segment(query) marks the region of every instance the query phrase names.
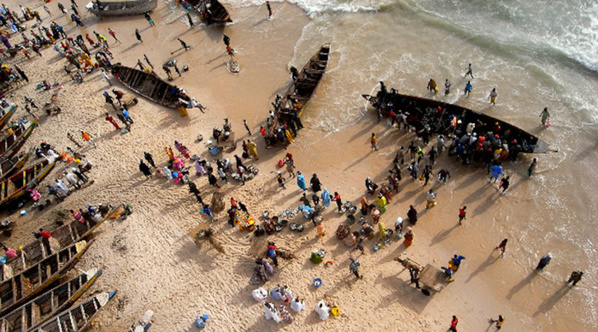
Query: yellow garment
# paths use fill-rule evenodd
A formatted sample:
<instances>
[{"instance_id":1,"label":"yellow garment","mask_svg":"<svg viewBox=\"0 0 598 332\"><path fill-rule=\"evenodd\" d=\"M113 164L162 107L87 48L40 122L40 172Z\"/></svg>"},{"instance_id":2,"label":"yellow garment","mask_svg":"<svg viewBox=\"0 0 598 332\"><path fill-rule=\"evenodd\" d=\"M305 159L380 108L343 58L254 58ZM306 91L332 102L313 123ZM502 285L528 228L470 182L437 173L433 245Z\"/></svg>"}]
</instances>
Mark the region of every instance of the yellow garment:
<instances>
[{"instance_id":1,"label":"yellow garment","mask_svg":"<svg viewBox=\"0 0 598 332\"><path fill-rule=\"evenodd\" d=\"M291 134L288 129L286 131L285 129L285 134L287 138L288 143L291 144L295 141L294 140Z\"/></svg>"},{"instance_id":2,"label":"yellow garment","mask_svg":"<svg viewBox=\"0 0 598 332\"><path fill-rule=\"evenodd\" d=\"M384 223L383 222L379 222L378 227L379 225L379 238L382 239L386 236L386 227Z\"/></svg>"},{"instance_id":3,"label":"yellow garment","mask_svg":"<svg viewBox=\"0 0 598 332\"><path fill-rule=\"evenodd\" d=\"M253 141L249 141L247 145L248 150L249 152L256 160L259 159L259 155L257 150L257 146Z\"/></svg>"}]
</instances>

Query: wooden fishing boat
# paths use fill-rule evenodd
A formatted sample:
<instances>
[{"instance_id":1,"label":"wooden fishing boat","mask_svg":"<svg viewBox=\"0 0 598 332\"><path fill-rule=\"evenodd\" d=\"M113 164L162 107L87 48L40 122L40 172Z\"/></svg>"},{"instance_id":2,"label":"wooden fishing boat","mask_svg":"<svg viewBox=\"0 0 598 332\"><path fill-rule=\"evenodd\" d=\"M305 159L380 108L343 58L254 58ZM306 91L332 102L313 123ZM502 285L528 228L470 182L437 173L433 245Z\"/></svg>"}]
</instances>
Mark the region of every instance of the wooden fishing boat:
<instances>
[{"instance_id":1,"label":"wooden fishing boat","mask_svg":"<svg viewBox=\"0 0 598 332\"><path fill-rule=\"evenodd\" d=\"M44 159L36 164L13 175L7 179L0 181L0 207L5 206L26 193L26 189L32 189L44 179L55 165L56 161L53 159Z\"/></svg>"},{"instance_id":2,"label":"wooden fishing boat","mask_svg":"<svg viewBox=\"0 0 598 332\"><path fill-rule=\"evenodd\" d=\"M102 274L102 270L93 269L81 274L62 284L44 293L20 307L12 311L0 319L0 332L25 332L34 329L59 313L67 309L79 299L95 282Z\"/></svg>"},{"instance_id":3,"label":"wooden fishing boat","mask_svg":"<svg viewBox=\"0 0 598 332\"><path fill-rule=\"evenodd\" d=\"M167 107L176 109L180 105L185 105L189 103L190 97L185 94L181 94L180 90L158 77L144 71L116 64L112 66L112 74L123 84L133 91L154 102Z\"/></svg>"},{"instance_id":4,"label":"wooden fishing boat","mask_svg":"<svg viewBox=\"0 0 598 332\"><path fill-rule=\"evenodd\" d=\"M115 212L117 208L113 208L106 216L99 220L92 218L85 218L84 224L76 220L49 231L53 235L48 242L41 238L29 243L21 248L17 253L16 257L7 258L6 263L1 266L0 271L0 281L3 281L37 264L48 257L65 248L73 244L82 240L91 240L92 234L95 230Z\"/></svg>"},{"instance_id":5,"label":"wooden fishing boat","mask_svg":"<svg viewBox=\"0 0 598 332\"><path fill-rule=\"evenodd\" d=\"M228 12L224 6L217 0L183 0L182 2L183 6L188 6L196 10L200 14L200 18L208 25L215 23L228 23L232 21Z\"/></svg>"},{"instance_id":6,"label":"wooden fishing boat","mask_svg":"<svg viewBox=\"0 0 598 332\"><path fill-rule=\"evenodd\" d=\"M82 240L49 256L35 265L9 279L5 280L0 283L0 315L4 315L25 303L54 283L65 273L72 268L93 242L93 240L89 241Z\"/></svg>"},{"instance_id":7,"label":"wooden fishing boat","mask_svg":"<svg viewBox=\"0 0 598 332\"><path fill-rule=\"evenodd\" d=\"M375 107L380 109L382 113L391 108L410 113L407 120L418 132L428 125L431 133L447 134L446 130L451 127L451 122L461 121L464 127L470 123L475 123L475 132L480 136L493 131L497 124L501 129L500 139L506 141L510 147L509 151L515 151L523 153L545 153L549 151L549 144L541 140L536 136L520 128L492 116L456 105L429 99L380 90L376 96L361 95Z\"/></svg>"},{"instance_id":8,"label":"wooden fishing boat","mask_svg":"<svg viewBox=\"0 0 598 332\"><path fill-rule=\"evenodd\" d=\"M0 111L0 129L2 129L8 122L12 116L13 116L17 109L17 105L11 103L6 107L2 107Z\"/></svg>"},{"instance_id":9,"label":"wooden fishing boat","mask_svg":"<svg viewBox=\"0 0 598 332\"><path fill-rule=\"evenodd\" d=\"M31 332L81 332L85 330L89 327L91 321L98 312L116 295L116 291L111 292L104 292L96 295L92 298L81 304L65 311L57 315L39 327L30 331Z\"/></svg>"},{"instance_id":10,"label":"wooden fishing boat","mask_svg":"<svg viewBox=\"0 0 598 332\"><path fill-rule=\"evenodd\" d=\"M16 171L21 169L25 164L28 160L30 155L26 153L10 158L11 159L6 159L0 163L0 180L8 177Z\"/></svg>"},{"instance_id":11,"label":"wooden fishing boat","mask_svg":"<svg viewBox=\"0 0 598 332\"><path fill-rule=\"evenodd\" d=\"M113 16L122 16L142 14L151 11L157 7L157 0L134 0L130 1L91 1L86 5L86 9L95 15L100 17Z\"/></svg>"},{"instance_id":12,"label":"wooden fishing boat","mask_svg":"<svg viewBox=\"0 0 598 332\"><path fill-rule=\"evenodd\" d=\"M330 53L330 44L327 43L322 45L316 54L312 57L298 74L293 83L282 97L274 103L275 107L275 113L273 121L269 128L270 136L275 136L277 132L283 125L293 121L294 116L301 117L306 107L307 103L312 96L323 76L327 67Z\"/></svg>"},{"instance_id":13,"label":"wooden fishing boat","mask_svg":"<svg viewBox=\"0 0 598 332\"><path fill-rule=\"evenodd\" d=\"M14 156L21 149L25 142L31 135L34 129L38 124L38 119L36 119L32 122L26 122L25 124L21 124L15 127L8 130L8 135L0 140L0 160L8 159Z\"/></svg>"}]
</instances>

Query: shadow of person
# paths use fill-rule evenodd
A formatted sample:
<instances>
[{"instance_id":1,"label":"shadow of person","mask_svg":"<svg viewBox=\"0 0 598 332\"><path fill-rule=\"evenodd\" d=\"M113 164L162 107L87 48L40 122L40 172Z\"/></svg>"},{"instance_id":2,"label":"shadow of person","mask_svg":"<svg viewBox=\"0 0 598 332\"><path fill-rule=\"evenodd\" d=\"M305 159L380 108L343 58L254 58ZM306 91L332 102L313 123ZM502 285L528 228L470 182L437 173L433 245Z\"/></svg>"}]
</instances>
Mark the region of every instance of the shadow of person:
<instances>
[{"instance_id":1,"label":"shadow of person","mask_svg":"<svg viewBox=\"0 0 598 332\"><path fill-rule=\"evenodd\" d=\"M538 314L542 313L546 313L551 310L554 305L563 297L569 292L571 288L566 284L563 285L563 286L558 289L555 293L546 299L539 305L538 309L533 315L535 318Z\"/></svg>"},{"instance_id":2,"label":"shadow of person","mask_svg":"<svg viewBox=\"0 0 598 332\"><path fill-rule=\"evenodd\" d=\"M534 270L529 273L527 277L522 280L517 284L513 287L511 289L508 294L506 298L510 300L510 299L524 287L532 281L532 279L538 275L537 270L534 269Z\"/></svg>"},{"instance_id":3,"label":"shadow of person","mask_svg":"<svg viewBox=\"0 0 598 332\"><path fill-rule=\"evenodd\" d=\"M500 256L495 257L493 256L494 252L494 249L489 255L485 261L472 273L466 281L466 283L470 282L476 275L483 271L488 267L494 263L499 257Z\"/></svg>"}]
</instances>

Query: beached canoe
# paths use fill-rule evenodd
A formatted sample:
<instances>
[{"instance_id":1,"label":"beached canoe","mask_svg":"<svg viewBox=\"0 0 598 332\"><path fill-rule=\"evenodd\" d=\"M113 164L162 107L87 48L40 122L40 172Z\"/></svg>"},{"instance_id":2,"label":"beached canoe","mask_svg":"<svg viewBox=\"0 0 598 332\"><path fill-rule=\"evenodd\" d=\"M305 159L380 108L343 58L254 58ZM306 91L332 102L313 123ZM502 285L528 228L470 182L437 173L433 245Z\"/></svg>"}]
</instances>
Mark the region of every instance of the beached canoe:
<instances>
[{"instance_id":1,"label":"beached canoe","mask_svg":"<svg viewBox=\"0 0 598 332\"><path fill-rule=\"evenodd\" d=\"M459 121L465 126L470 123L475 123L475 132L480 136L493 131L497 123L501 127L502 137L510 146L516 140L519 153L545 153L549 151L549 144L541 140L536 136L524 130L504 121L489 115L460 106L435 100L389 92L379 91L376 96L362 95L373 107L380 108L383 113L390 108L410 113L406 121L418 131L423 129L425 124L430 127L430 133L445 134L452 120Z\"/></svg>"},{"instance_id":2,"label":"beached canoe","mask_svg":"<svg viewBox=\"0 0 598 332\"><path fill-rule=\"evenodd\" d=\"M6 206L26 193L26 189L32 189L44 179L55 165L56 161L53 159L48 159L44 158L43 160L32 166L23 170L0 182L0 207Z\"/></svg>"},{"instance_id":3,"label":"beached canoe","mask_svg":"<svg viewBox=\"0 0 598 332\"><path fill-rule=\"evenodd\" d=\"M27 122L23 124L19 124L16 128L12 128L8 130L8 134L0 140L0 160L4 160L13 157L21 149L25 142L31 135L34 129L38 124L38 118L32 122Z\"/></svg>"},{"instance_id":4,"label":"beached canoe","mask_svg":"<svg viewBox=\"0 0 598 332\"><path fill-rule=\"evenodd\" d=\"M227 23L232 21L228 12L224 6L220 2L216 0L183 0L182 3L185 6L189 6L196 10L200 14L200 18L208 25L215 23Z\"/></svg>"},{"instance_id":5,"label":"beached canoe","mask_svg":"<svg viewBox=\"0 0 598 332\"><path fill-rule=\"evenodd\" d=\"M0 332L26 332L37 327L50 319L59 313L67 309L79 299L95 282L102 274L102 270L93 269L81 274L62 284L38 296L34 299L0 318Z\"/></svg>"},{"instance_id":6,"label":"beached canoe","mask_svg":"<svg viewBox=\"0 0 598 332\"><path fill-rule=\"evenodd\" d=\"M4 315L30 300L57 281L62 276L72 268L93 242L93 241L80 241L51 255L35 265L9 279L5 280L0 283L0 315Z\"/></svg>"},{"instance_id":7,"label":"beached canoe","mask_svg":"<svg viewBox=\"0 0 598 332\"><path fill-rule=\"evenodd\" d=\"M25 164L28 160L30 155L26 153L10 158L11 159L6 159L0 163L0 179L6 178L12 175L16 171L21 169Z\"/></svg>"},{"instance_id":8,"label":"beached canoe","mask_svg":"<svg viewBox=\"0 0 598 332\"><path fill-rule=\"evenodd\" d=\"M316 54L314 54L303 68L289 88L276 105L274 120L269 130L270 134L275 136L277 131L285 124L291 122L294 116L301 117L306 106L319 84L326 70L330 53L330 44L328 43L322 45Z\"/></svg>"},{"instance_id":9,"label":"beached canoe","mask_svg":"<svg viewBox=\"0 0 598 332\"><path fill-rule=\"evenodd\" d=\"M57 228L49 231L52 236L48 242L41 238L22 246L21 250L17 251L17 257L7 258L6 263L0 267L0 281L3 281L37 264L48 257L65 248L73 244L82 240L90 241L93 232L117 210L114 208L99 221L95 221L94 218L86 218L84 223L74 220Z\"/></svg>"},{"instance_id":10,"label":"beached canoe","mask_svg":"<svg viewBox=\"0 0 598 332\"><path fill-rule=\"evenodd\" d=\"M111 292L104 292L96 295L92 298L81 304L73 307L57 315L39 327L30 331L31 332L81 332L87 329L91 321L98 312L116 295L116 291Z\"/></svg>"},{"instance_id":11,"label":"beached canoe","mask_svg":"<svg viewBox=\"0 0 598 332\"><path fill-rule=\"evenodd\" d=\"M175 109L181 104L186 105L190 102L189 96L181 93L176 86L170 84L158 77L144 71L116 64L112 66L112 73L116 79L133 91L154 102L167 107Z\"/></svg>"},{"instance_id":12,"label":"beached canoe","mask_svg":"<svg viewBox=\"0 0 598 332\"><path fill-rule=\"evenodd\" d=\"M142 14L151 11L157 7L157 0L133 0L129 1L91 1L86 5L86 9L95 15L100 17L111 16L122 16Z\"/></svg>"},{"instance_id":13,"label":"beached canoe","mask_svg":"<svg viewBox=\"0 0 598 332\"><path fill-rule=\"evenodd\" d=\"M2 129L8 122L12 116L13 116L17 109L17 105L11 103L6 107L2 107L0 110L0 129Z\"/></svg>"}]
</instances>

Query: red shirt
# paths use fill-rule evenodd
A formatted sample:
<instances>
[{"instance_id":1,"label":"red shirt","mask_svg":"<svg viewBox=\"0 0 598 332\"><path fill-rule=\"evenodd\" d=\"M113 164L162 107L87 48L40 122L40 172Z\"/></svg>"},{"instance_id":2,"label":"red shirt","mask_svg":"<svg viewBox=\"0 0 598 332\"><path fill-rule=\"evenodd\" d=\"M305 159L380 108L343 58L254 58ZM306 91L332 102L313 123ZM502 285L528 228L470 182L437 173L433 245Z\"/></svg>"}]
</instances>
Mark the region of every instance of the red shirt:
<instances>
[{"instance_id":1,"label":"red shirt","mask_svg":"<svg viewBox=\"0 0 598 332\"><path fill-rule=\"evenodd\" d=\"M458 322L458 318L455 317L452 321L451 323L451 327L452 329L456 329L457 324Z\"/></svg>"},{"instance_id":2,"label":"red shirt","mask_svg":"<svg viewBox=\"0 0 598 332\"><path fill-rule=\"evenodd\" d=\"M41 235L44 239L49 239L51 237L51 233L46 230L42 230Z\"/></svg>"},{"instance_id":3,"label":"red shirt","mask_svg":"<svg viewBox=\"0 0 598 332\"><path fill-rule=\"evenodd\" d=\"M459 209L459 217L464 218L466 214L466 211L463 209Z\"/></svg>"}]
</instances>

